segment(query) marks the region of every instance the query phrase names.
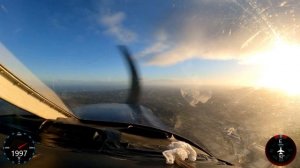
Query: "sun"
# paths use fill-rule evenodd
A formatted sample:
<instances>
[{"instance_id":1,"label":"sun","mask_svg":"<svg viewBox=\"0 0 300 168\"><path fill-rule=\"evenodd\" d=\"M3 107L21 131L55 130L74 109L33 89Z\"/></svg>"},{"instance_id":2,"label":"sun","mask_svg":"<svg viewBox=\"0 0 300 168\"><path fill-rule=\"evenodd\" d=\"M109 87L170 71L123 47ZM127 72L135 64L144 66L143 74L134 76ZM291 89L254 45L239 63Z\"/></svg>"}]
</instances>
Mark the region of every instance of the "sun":
<instances>
[{"instance_id":1,"label":"sun","mask_svg":"<svg viewBox=\"0 0 300 168\"><path fill-rule=\"evenodd\" d=\"M296 95L300 94L300 44L291 44L280 39L277 39L274 44L269 50L259 55L264 59L260 59L261 69L260 76L258 82L258 86L265 87L279 90L284 91L289 94Z\"/></svg>"}]
</instances>

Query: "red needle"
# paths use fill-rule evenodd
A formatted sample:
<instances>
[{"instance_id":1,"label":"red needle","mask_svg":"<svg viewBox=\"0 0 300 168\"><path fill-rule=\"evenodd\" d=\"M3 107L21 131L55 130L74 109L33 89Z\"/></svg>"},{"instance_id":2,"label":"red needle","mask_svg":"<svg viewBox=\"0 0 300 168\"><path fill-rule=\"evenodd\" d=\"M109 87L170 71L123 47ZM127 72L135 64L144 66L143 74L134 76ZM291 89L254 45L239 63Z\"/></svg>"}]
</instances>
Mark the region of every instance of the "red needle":
<instances>
[{"instance_id":1,"label":"red needle","mask_svg":"<svg viewBox=\"0 0 300 168\"><path fill-rule=\"evenodd\" d=\"M23 144L19 146L18 147L19 151L20 150L28 144L26 143Z\"/></svg>"}]
</instances>

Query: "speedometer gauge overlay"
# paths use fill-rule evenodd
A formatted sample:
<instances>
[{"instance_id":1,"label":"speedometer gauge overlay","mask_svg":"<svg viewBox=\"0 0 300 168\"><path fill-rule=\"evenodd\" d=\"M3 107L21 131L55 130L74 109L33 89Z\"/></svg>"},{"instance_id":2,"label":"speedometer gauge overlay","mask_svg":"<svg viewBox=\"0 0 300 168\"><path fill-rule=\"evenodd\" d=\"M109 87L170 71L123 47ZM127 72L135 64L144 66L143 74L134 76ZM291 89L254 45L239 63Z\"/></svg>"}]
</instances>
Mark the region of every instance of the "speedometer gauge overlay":
<instances>
[{"instance_id":1,"label":"speedometer gauge overlay","mask_svg":"<svg viewBox=\"0 0 300 168\"><path fill-rule=\"evenodd\" d=\"M14 164L23 164L29 161L33 156L35 152L35 143L30 135L29 135L25 133L17 132L18 133L13 133L10 135L5 139L3 149L5 157Z\"/></svg>"},{"instance_id":2,"label":"speedometer gauge overlay","mask_svg":"<svg viewBox=\"0 0 300 168\"><path fill-rule=\"evenodd\" d=\"M269 140L266 146L266 148L265 152L267 157L269 161L275 165L280 166L284 166L290 164L294 159L296 155L296 146L293 140L289 137L285 135L276 135Z\"/></svg>"}]
</instances>

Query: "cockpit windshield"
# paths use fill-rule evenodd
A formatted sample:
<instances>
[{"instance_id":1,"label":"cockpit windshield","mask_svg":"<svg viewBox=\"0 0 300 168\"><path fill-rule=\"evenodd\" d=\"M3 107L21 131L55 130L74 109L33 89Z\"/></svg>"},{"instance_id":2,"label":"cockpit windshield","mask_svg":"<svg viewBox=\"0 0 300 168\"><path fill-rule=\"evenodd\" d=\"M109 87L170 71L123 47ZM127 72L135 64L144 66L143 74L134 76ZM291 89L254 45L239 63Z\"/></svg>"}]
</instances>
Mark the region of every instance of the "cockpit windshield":
<instances>
[{"instance_id":1,"label":"cockpit windshield","mask_svg":"<svg viewBox=\"0 0 300 168\"><path fill-rule=\"evenodd\" d=\"M268 161L264 157L264 147L267 140L277 133L287 134L295 139L296 145L300 146L299 122L300 118L300 40L300 2L296 0L197 0L185 1L177 0L159 1L155 0L149 1L130 0L122 1L93 0L83 1L78 0L56 1L0 1L0 57L1 73L7 69L19 79L51 103L55 104L64 115L75 115L82 107L89 106L87 110L100 104L125 103L130 91L130 73L117 46L124 45L129 48L138 67L142 89L140 100L140 104L144 106L156 117L168 128L206 146L214 154L220 158L236 163L245 167L268 165ZM292 165L300 165L300 160L296 158ZM63 117L57 114L50 117ZM39 114L45 117L46 112Z\"/></svg>"}]
</instances>

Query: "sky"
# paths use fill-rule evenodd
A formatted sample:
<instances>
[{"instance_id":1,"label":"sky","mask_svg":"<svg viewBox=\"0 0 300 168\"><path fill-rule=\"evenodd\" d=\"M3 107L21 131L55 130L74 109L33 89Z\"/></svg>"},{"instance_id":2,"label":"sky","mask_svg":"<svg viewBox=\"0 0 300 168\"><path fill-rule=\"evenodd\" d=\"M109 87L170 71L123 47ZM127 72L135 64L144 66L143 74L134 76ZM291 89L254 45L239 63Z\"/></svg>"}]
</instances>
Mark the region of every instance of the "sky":
<instances>
[{"instance_id":1,"label":"sky","mask_svg":"<svg viewBox=\"0 0 300 168\"><path fill-rule=\"evenodd\" d=\"M121 45L127 45L137 61L143 81L147 83L159 83L172 84L176 83L225 84L251 84L259 77L266 64L261 65L262 60L270 60L269 54L278 41L298 45L300 38L298 20L299 2L295 1L273 0L260 1L250 0L192 0L188 1L178 0L153 0L149 1L131 0L68 0L62 1L54 0L48 1L0 0L0 43L36 75L43 80L48 81L102 81L113 82L127 80L128 76L126 66L116 46Z\"/></svg>"}]
</instances>

